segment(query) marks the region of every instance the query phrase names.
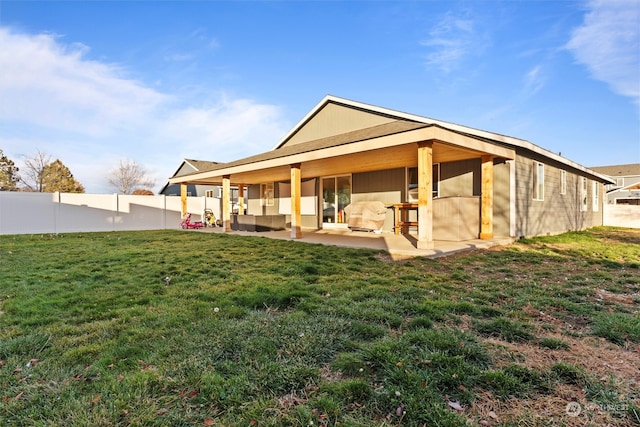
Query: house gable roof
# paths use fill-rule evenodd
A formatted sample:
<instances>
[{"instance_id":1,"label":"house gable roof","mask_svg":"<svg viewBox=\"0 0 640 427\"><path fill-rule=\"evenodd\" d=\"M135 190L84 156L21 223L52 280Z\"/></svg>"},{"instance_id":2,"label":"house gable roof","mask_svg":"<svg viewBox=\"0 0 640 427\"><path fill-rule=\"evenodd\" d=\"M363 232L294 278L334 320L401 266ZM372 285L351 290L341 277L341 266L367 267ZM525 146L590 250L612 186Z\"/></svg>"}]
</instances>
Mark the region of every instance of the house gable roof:
<instances>
[{"instance_id":1,"label":"house gable roof","mask_svg":"<svg viewBox=\"0 0 640 427\"><path fill-rule=\"evenodd\" d=\"M523 139L513 137L460 125L453 123L407 113L350 100L331 95L327 95L288 133L274 146L273 151L289 144L297 139L301 131L330 105L336 105L341 107L358 111L362 114L377 115L381 121L383 117L389 120L404 120L439 126L457 133L486 141L505 145L512 148L522 148L549 158L555 161L596 177L605 182L612 182L610 178L601 172L589 169L558 154L552 152Z\"/></svg>"},{"instance_id":2,"label":"house gable roof","mask_svg":"<svg viewBox=\"0 0 640 427\"><path fill-rule=\"evenodd\" d=\"M209 170L219 164L218 162L208 161L189 159L184 159L183 161L176 171L171 177L176 177L180 176L189 175L195 172L201 172L199 171Z\"/></svg>"},{"instance_id":3,"label":"house gable roof","mask_svg":"<svg viewBox=\"0 0 640 427\"><path fill-rule=\"evenodd\" d=\"M391 122L367 128L318 139L285 146L256 155L230 162L210 165L208 169L202 169L201 172L213 171L225 168L245 165L262 161L270 160L297 154L302 154L326 148L336 147L342 145L374 138L392 135L412 130L424 128L428 127L428 125L406 121L395 120Z\"/></svg>"},{"instance_id":4,"label":"house gable roof","mask_svg":"<svg viewBox=\"0 0 640 427\"><path fill-rule=\"evenodd\" d=\"M403 120L432 125L437 125L458 132L479 137L483 137L494 141L508 143L516 145L516 141L527 142L520 139L459 125L452 123L398 111L337 97L332 95L327 95L280 140L273 148L274 150L289 144L293 141L300 139L300 133L305 131L309 126L318 123L327 127L325 117L330 116L334 122L330 126L339 129L351 127L355 128L363 122L378 123L385 123L397 120ZM335 125L335 121L346 122Z\"/></svg>"},{"instance_id":5,"label":"house gable roof","mask_svg":"<svg viewBox=\"0 0 640 427\"><path fill-rule=\"evenodd\" d=\"M318 158L327 155L336 155L335 147L343 147L345 152L363 146L362 141L370 140L389 145L391 136L404 133L438 140L437 136L446 134L457 141L458 147L464 147L468 145L470 150L481 148L482 152L491 153L497 157L514 158L510 153L517 149L528 150L597 178L604 182L611 182L610 178L588 169L583 166L524 140L429 118L401 112L327 95L323 100L319 103L269 151L232 162L221 164L214 163L189 176L190 180L205 182L209 177L246 173L254 166L258 168L279 167L283 165L304 161L309 157ZM171 182L179 182L178 176L174 176ZM370 145L365 149L373 149Z\"/></svg>"},{"instance_id":6,"label":"house gable roof","mask_svg":"<svg viewBox=\"0 0 640 427\"><path fill-rule=\"evenodd\" d=\"M602 166L592 167L591 169L599 173L613 177L634 176L640 176L640 163L636 163L634 164L613 165L607 166Z\"/></svg>"},{"instance_id":7,"label":"house gable roof","mask_svg":"<svg viewBox=\"0 0 640 427\"><path fill-rule=\"evenodd\" d=\"M200 171L211 167L219 163L217 162L208 161L189 159L184 159L180 165L171 177L172 178L180 176L187 176ZM161 189L158 194L164 194L169 186L173 184L169 180Z\"/></svg>"}]
</instances>

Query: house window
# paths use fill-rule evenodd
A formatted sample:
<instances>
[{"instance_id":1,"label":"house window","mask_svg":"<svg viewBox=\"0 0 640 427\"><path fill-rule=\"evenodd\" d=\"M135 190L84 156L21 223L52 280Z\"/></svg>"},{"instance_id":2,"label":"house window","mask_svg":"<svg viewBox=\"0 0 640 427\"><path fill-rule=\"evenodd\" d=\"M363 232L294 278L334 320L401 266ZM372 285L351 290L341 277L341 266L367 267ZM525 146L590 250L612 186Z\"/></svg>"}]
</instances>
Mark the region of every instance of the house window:
<instances>
[{"instance_id":1,"label":"house window","mask_svg":"<svg viewBox=\"0 0 640 427\"><path fill-rule=\"evenodd\" d=\"M214 196L214 190L208 190L205 192L205 196L209 198L213 198Z\"/></svg>"},{"instance_id":2,"label":"house window","mask_svg":"<svg viewBox=\"0 0 640 427\"><path fill-rule=\"evenodd\" d=\"M407 168L407 202L418 202L418 167ZM439 197L440 171L440 164L435 163L432 167L432 197L435 198Z\"/></svg>"},{"instance_id":3,"label":"house window","mask_svg":"<svg viewBox=\"0 0 640 427\"><path fill-rule=\"evenodd\" d=\"M534 188L534 200L544 200L544 164L539 162L535 162L534 177L533 176Z\"/></svg>"},{"instance_id":4,"label":"house window","mask_svg":"<svg viewBox=\"0 0 640 427\"><path fill-rule=\"evenodd\" d=\"M581 203L581 211L587 211L587 179L583 177L581 177L581 187L580 191Z\"/></svg>"},{"instance_id":5,"label":"house window","mask_svg":"<svg viewBox=\"0 0 640 427\"><path fill-rule=\"evenodd\" d=\"M274 183L272 182L270 183L265 183L261 184L261 206L274 206Z\"/></svg>"},{"instance_id":6,"label":"house window","mask_svg":"<svg viewBox=\"0 0 640 427\"><path fill-rule=\"evenodd\" d=\"M599 210L599 191L598 193L599 184L597 181L593 181L592 184L592 210L595 212Z\"/></svg>"},{"instance_id":7,"label":"house window","mask_svg":"<svg viewBox=\"0 0 640 427\"><path fill-rule=\"evenodd\" d=\"M560 194L565 195L567 191L566 171L565 170L561 170L560 173Z\"/></svg>"}]
</instances>

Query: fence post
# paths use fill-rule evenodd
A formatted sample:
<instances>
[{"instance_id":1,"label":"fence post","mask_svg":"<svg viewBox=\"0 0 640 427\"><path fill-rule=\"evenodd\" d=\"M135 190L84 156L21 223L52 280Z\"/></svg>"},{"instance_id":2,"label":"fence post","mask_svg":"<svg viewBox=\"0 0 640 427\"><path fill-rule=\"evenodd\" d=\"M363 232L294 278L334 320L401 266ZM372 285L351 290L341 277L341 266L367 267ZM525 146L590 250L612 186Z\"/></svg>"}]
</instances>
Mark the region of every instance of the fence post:
<instances>
[{"instance_id":1,"label":"fence post","mask_svg":"<svg viewBox=\"0 0 640 427\"><path fill-rule=\"evenodd\" d=\"M113 207L112 205L113 211L113 231L117 231L117 222L119 211L119 203L118 194L114 192L113 197Z\"/></svg>"},{"instance_id":2,"label":"fence post","mask_svg":"<svg viewBox=\"0 0 640 427\"><path fill-rule=\"evenodd\" d=\"M57 191L53 193L53 203L55 204L54 211L54 234L58 234L58 230L59 228L58 223L60 220L60 212L61 196L59 191Z\"/></svg>"}]
</instances>

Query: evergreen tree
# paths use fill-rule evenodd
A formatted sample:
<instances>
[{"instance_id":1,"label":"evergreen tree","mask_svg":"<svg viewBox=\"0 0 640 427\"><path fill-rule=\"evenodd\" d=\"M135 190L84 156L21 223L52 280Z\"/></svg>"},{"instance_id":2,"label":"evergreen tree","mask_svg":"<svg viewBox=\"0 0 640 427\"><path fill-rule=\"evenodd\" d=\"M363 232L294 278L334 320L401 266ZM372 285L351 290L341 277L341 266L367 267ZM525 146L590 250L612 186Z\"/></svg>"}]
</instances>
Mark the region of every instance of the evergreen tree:
<instances>
[{"instance_id":1,"label":"evergreen tree","mask_svg":"<svg viewBox=\"0 0 640 427\"><path fill-rule=\"evenodd\" d=\"M85 190L83 185L78 182L74 177L67 166L66 166L58 159L53 162L45 166L43 170L42 181L42 192L53 192L78 193L84 193Z\"/></svg>"},{"instance_id":2,"label":"evergreen tree","mask_svg":"<svg viewBox=\"0 0 640 427\"><path fill-rule=\"evenodd\" d=\"M19 169L15 165L13 161L8 159L4 153L2 149L0 149L0 191L18 191L17 182L18 184L19 178L18 173Z\"/></svg>"}]
</instances>

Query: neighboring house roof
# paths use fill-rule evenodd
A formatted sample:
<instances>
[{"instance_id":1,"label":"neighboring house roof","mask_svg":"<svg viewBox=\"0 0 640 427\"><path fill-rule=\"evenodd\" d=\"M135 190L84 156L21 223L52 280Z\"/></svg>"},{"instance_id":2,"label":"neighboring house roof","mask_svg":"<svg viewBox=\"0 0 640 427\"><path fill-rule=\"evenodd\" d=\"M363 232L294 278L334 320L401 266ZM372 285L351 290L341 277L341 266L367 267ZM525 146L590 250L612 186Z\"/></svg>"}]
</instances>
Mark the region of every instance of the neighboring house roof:
<instances>
[{"instance_id":1,"label":"neighboring house roof","mask_svg":"<svg viewBox=\"0 0 640 427\"><path fill-rule=\"evenodd\" d=\"M524 140L499 134L370 105L329 95L319 103L291 130L270 151L224 164L214 164L190 175L190 180L205 181L211 178L239 173L250 173L252 165L265 169L312 159L317 159L336 154L336 149L347 154L351 154L367 141L376 138L388 147L396 143L393 135L404 134L417 134L413 136L425 136L425 140L446 134L448 139L460 140L459 147L469 144L469 149L490 153L503 158L513 158L513 150L518 148L528 150L595 177L605 182L613 182L610 178L563 157ZM341 112L348 114L364 113L370 115L371 119L364 128L353 129L348 118L343 120L338 119L334 129L318 132L308 131L314 125L313 119L319 117L327 111L326 107L330 104L341 108ZM174 176L171 181L179 182L178 176Z\"/></svg>"},{"instance_id":2,"label":"neighboring house roof","mask_svg":"<svg viewBox=\"0 0 640 427\"><path fill-rule=\"evenodd\" d=\"M200 160L188 159L184 159L172 176L173 177L187 175L207 169L219 164L218 162ZM166 190L173 183L167 182L160 191L159 194L163 194Z\"/></svg>"},{"instance_id":3,"label":"neighboring house roof","mask_svg":"<svg viewBox=\"0 0 640 427\"><path fill-rule=\"evenodd\" d=\"M190 173L195 172L204 171L214 167L221 163L210 161L199 160L189 159L184 159L172 177L190 174Z\"/></svg>"},{"instance_id":4,"label":"neighboring house roof","mask_svg":"<svg viewBox=\"0 0 640 427\"><path fill-rule=\"evenodd\" d=\"M620 165L602 166L592 167L591 169L599 173L609 176L613 177L634 176L640 176L640 163L633 164L626 164Z\"/></svg>"}]
</instances>

